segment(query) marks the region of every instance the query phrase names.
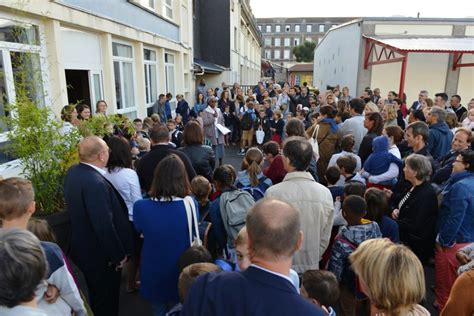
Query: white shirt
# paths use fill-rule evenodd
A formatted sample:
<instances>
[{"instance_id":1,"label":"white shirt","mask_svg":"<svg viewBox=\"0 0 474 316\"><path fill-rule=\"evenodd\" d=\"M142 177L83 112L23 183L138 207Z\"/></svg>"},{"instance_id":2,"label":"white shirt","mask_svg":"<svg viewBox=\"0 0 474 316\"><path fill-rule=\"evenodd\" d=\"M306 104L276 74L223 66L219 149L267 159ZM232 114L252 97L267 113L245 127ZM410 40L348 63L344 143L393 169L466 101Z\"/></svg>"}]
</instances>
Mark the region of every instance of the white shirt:
<instances>
[{"instance_id":1,"label":"white shirt","mask_svg":"<svg viewBox=\"0 0 474 316\"><path fill-rule=\"evenodd\" d=\"M294 283L292 279L288 276L283 274L272 271L264 268L252 263L250 266L251 266L258 269L262 270L266 272L277 276L285 279L290 282L290 283L294 285ZM291 272L291 269L290 270Z\"/></svg>"},{"instance_id":2,"label":"white shirt","mask_svg":"<svg viewBox=\"0 0 474 316\"><path fill-rule=\"evenodd\" d=\"M0 306L0 315L5 316L47 316L47 314L42 310L38 308L35 308L27 306L26 306L19 305L11 308L9 308L5 306Z\"/></svg>"},{"instance_id":3,"label":"white shirt","mask_svg":"<svg viewBox=\"0 0 474 316\"><path fill-rule=\"evenodd\" d=\"M105 178L110 181L117 191L119 192L127 206L130 221L133 221L133 207L134 203L142 198L139 180L137 173L133 170L129 168L116 168L110 172L107 171L104 175Z\"/></svg>"},{"instance_id":4,"label":"white shirt","mask_svg":"<svg viewBox=\"0 0 474 316\"><path fill-rule=\"evenodd\" d=\"M97 171L102 175L104 176L106 172L105 170L94 165L88 163L82 162L81 162L82 164L87 165L91 167Z\"/></svg>"}]
</instances>

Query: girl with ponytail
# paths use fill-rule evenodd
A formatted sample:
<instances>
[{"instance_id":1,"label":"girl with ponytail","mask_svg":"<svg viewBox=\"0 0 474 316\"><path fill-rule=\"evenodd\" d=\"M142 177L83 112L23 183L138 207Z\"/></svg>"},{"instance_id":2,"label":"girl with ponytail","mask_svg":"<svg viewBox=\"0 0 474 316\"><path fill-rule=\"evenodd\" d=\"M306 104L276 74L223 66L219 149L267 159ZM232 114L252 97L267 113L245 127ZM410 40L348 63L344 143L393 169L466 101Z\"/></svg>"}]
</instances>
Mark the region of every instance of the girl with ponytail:
<instances>
[{"instance_id":1,"label":"girl with ponytail","mask_svg":"<svg viewBox=\"0 0 474 316\"><path fill-rule=\"evenodd\" d=\"M253 196L255 200L258 200L264 196L266 189L272 185L272 182L269 178L265 177L262 171L263 159L263 153L257 147L251 147L247 152L242 162L241 170L238 174L235 183L236 187L249 192Z\"/></svg>"}]
</instances>

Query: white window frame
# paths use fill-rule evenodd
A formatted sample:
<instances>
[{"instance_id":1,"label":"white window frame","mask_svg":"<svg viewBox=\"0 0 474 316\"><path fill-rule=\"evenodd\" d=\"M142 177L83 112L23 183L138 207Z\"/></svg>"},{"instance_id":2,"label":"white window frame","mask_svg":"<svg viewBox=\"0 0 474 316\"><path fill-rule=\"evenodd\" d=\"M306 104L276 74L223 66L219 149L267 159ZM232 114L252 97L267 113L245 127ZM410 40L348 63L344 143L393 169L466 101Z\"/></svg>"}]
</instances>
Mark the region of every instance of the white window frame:
<instances>
[{"instance_id":1,"label":"white window frame","mask_svg":"<svg viewBox=\"0 0 474 316\"><path fill-rule=\"evenodd\" d=\"M162 15L166 18L172 20L174 15L173 4L173 0L171 0L170 4L167 3L167 0L162 0L162 7L163 13ZM168 16L167 13L167 9L171 10L171 16Z\"/></svg>"},{"instance_id":2,"label":"white window frame","mask_svg":"<svg viewBox=\"0 0 474 316\"><path fill-rule=\"evenodd\" d=\"M262 31L262 26L260 25L258 25L258 28L261 33Z\"/></svg>"},{"instance_id":3,"label":"white window frame","mask_svg":"<svg viewBox=\"0 0 474 316\"><path fill-rule=\"evenodd\" d=\"M285 24L285 32L288 32L286 33L291 32L291 25L287 24L286 26Z\"/></svg>"},{"instance_id":4,"label":"white window frame","mask_svg":"<svg viewBox=\"0 0 474 316\"><path fill-rule=\"evenodd\" d=\"M266 33L271 33L272 31L271 30L272 26L270 25L266 25L266 29L265 27Z\"/></svg>"},{"instance_id":5,"label":"white window frame","mask_svg":"<svg viewBox=\"0 0 474 316\"><path fill-rule=\"evenodd\" d=\"M285 47L289 47L291 44L291 39L289 38L285 38L284 41L284 45Z\"/></svg>"},{"instance_id":6,"label":"white window frame","mask_svg":"<svg viewBox=\"0 0 474 316\"><path fill-rule=\"evenodd\" d=\"M264 46L271 46L271 38L269 37L265 37L264 40Z\"/></svg>"},{"instance_id":7,"label":"white window frame","mask_svg":"<svg viewBox=\"0 0 474 316\"><path fill-rule=\"evenodd\" d=\"M284 50L283 59L288 59L292 58L290 56L290 50L288 49L286 49Z\"/></svg>"},{"instance_id":8,"label":"white window frame","mask_svg":"<svg viewBox=\"0 0 474 316\"><path fill-rule=\"evenodd\" d=\"M274 38L274 46L279 47L281 46L281 38Z\"/></svg>"},{"instance_id":9,"label":"white window frame","mask_svg":"<svg viewBox=\"0 0 474 316\"><path fill-rule=\"evenodd\" d=\"M279 24L275 25L275 32L277 33L281 32L281 25L277 25Z\"/></svg>"},{"instance_id":10,"label":"white window frame","mask_svg":"<svg viewBox=\"0 0 474 316\"><path fill-rule=\"evenodd\" d=\"M264 51L265 60L266 59L271 59L271 50L267 49Z\"/></svg>"},{"instance_id":11,"label":"white window frame","mask_svg":"<svg viewBox=\"0 0 474 316\"><path fill-rule=\"evenodd\" d=\"M296 24L295 26L294 24L294 32L300 32L300 24Z\"/></svg>"},{"instance_id":12,"label":"white window frame","mask_svg":"<svg viewBox=\"0 0 474 316\"><path fill-rule=\"evenodd\" d=\"M324 33L325 27L325 25L323 24L319 24L318 27L318 32L320 33Z\"/></svg>"},{"instance_id":13,"label":"white window frame","mask_svg":"<svg viewBox=\"0 0 474 316\"><path fill-rule=\"evenodd\" d=\"M307 24L306 27L306 32L311 33L312 31L312 24Z\"/></svg>"},{"instance_id":14,"label":"white window frame","mask_svg":"<svg viewBox=\"0 0 474 316\"><path fill-rule=\"evenodd\" d=\"M143 47L143 55L146 49L155 53L155 60L146 60L144 57L144 71L145 79L144 77L145 91L145 100L147 108L151 107L158 98L159 85L158 74L159 69L158 66L158 54L156 50L152 48L148 47ZM151 85L151 75L152 77L151 68L153 66L155 66L156 86L155 87L155 94L154 96L151 90L153 89L146 90L147 82Z\"/></svg>"},{"instance_id":15,"label":"white window frame","mask_svg":"<svg viewBox=\"0 0 474 316\"><path fill-rule=\"evenodd\" d=\"M281 54L280 50L275 50L274 53L274 59L281 59Z\"/></svg>"},{"instance_id":16,"label":"white window frame","mask_svg":"<svg viewBox=\"0 0 474 316\"><path fill-rule=\"evenodd\" d=\"M89 73L89 83L91 100L91 104L96 104L99 100L103 100L104 98L103 83L103 79L102 72L99 70L90 70ZM98 76L99 92L100 95L97 95L95 89L95 76Z\"/></svg>"},{"instance_id":17,"label":"white window frame","mask_svg":"<svg viewBox=\"0 0 474 316\"><path fill-rule=\"evenodd\" d=\"M121 84L123 85L124 80L123 73L123 63L130 63L132 66L132 79L133 101L133 106L129 107L126 107L124 102L125 98L125 90L122 86L121 91L122 108L118 110L117 104L115 104L117 113L126 115L133 112L137 113L138 109L136 99L136 76L135 63L134 48L132 44L130 43L114 39L112 39L112 46L115 42L117 44L129 46L131 48L132 58L127 57L115 56L112 55L113 63L119 62L120 75L119 73ZM114 68L114 81L115 79L115 65Z\"/></svg>"},{"instance_id":18,"label":"white window frame","mask_svg":"<svg viewBox=\"0 0 474 316\"><path fill-rule=\"evenodd\" d=\"M172 113L176 108L176 54L170 51L165 51L163 57L165 73L165 94L169 92L173 95L173 97L170 102L171 109ZM173 73L173 91L170 91L170 85L168 75L170 71L170 69ZM166 54L173 56L173 63L167 62L166 61Z\"/></svg>"},{"instance_id":19,"label":"white window frame","mask_svg":"<svg viewBox=\"0 0 474 316\"><path fill-rule=\"evenodd\" d=\"M294 38L293 43L294 45L292 46L297 46L301 44L300 42L300 38Z\"/></svg>"}]
</instances>

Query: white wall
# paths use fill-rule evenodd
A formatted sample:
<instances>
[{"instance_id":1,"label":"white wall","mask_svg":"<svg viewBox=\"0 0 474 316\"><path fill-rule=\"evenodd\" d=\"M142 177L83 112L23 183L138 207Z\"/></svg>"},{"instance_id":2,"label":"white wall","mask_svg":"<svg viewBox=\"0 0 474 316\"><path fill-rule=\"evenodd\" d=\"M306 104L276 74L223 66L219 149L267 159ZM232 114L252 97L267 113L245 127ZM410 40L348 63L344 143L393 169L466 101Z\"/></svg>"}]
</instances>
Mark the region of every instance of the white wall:
<instances>
[{"instance_id":1,"label":"white wall","mask_svg":"<svg viewBox=\"0 0 474 316\"><path fill-rule=\"evenodd\" d=\"M417 100L419 91L423 89L428 90L430 98L434 99L434 94L440 92L445 91L445 87L449 56L446 54L434 54L410 53L408 56L406 78L404 91L407 95L407 103L410 104L415 100ZM372 66L371 88L380 88L382 96L386 97L390 89L398 93L400 80L401 68L401 62L396 63L377 65Z\"/></svg>"},{"instance_id":2,"label":"white wall","mask_svg":"<svg viewBox=\"0 0 474 316\"><path fill-rule=\"evenodd\" d=\"M361 39L360 28L356 22L349 25L330 31L326 36L319 44L315 50L314 59L314 66L313 85L320 88L321 90L325 90L327 85L331 85L340 84L341 88L348 85L351 95L355 93L357 85L357 76L358 74L360 45Z\"/></svg>"},{"instance_id":3,"label":"white wall","mask_svg":"<svg viewBox=\"0 0 474 316\"><path fill-rule=\"evenodd\" d=\"M457 94L461 96L462 100L462 104L466 105L471 98L474 98L474 67L460 67L460 73ZM465 54L462 59L462 63L474 63L474 55L470 54Z\"/></svg>"},{"instance_id":4,"label":"white wall","mask_svg":"<svg viewBox=\"0 0 474 316\"><path fill-rule=\"evenodd\" d=\"M425 24L396 24L390 23L376 22L378 23L375 27L375 35L396 35L411 36L415 35L422 36L427 35L448 36L452 36L453 25Z\"/></svg>"}]
</instances>

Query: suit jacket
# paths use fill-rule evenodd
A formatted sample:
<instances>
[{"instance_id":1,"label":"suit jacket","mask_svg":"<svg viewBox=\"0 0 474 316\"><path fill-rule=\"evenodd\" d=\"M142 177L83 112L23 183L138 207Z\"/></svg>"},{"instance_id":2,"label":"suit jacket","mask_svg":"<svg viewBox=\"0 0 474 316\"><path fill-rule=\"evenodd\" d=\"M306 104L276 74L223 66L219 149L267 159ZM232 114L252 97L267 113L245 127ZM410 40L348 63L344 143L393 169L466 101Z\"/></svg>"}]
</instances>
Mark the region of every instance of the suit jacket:
<instances>
[{"instance_id":1,"label":"suit jacket","mask_svg":"<svg viewBox=\"0 0 474 316\"><path fill-rule=\"evenodd\" d=\"M281 277L252 266L242 272L225 272L204 274L197 279L189 292L183 307L182 315L200 315L204 316L221 315L233 316L242 315L248 316L253 315L325 315L318 307L310 303L298 294L293 284Z\"/></svg>"},{"instance_id":2,"label":"suit jacket","mask_svg":"<svg viewBox=\"0 0 474 316\"><path fill-rule=\"evenodd\" d=\"M65 178L64 189L65 199L71 222L71 246L70 255L72 260L84 271L102 265L110 263L119 264L125 257L133 253L133 245L132 228L129 222L127 206L120 195L108 181L96 170L90 166L81 163L70 168Z\"/></svg>"},{"instance_id":3,"label":"suit jacket","mask_svg":"<svg viewBox=\"0 0 474 316\"><path fill-rule=\"evenodd\" d=\"M173 145L165 144L162 145L156 145L152 147L150 152L143 156L136 164L136 168L140 183L142 189L146 192L150 190L153 180L154 176L154 172L156 168L160 161L170 154L176 154L183 162L187 172L190 183L196 175L195 171L189 158L183 153L175 149L171 146Z\"/></svg>"}]
</instances>

